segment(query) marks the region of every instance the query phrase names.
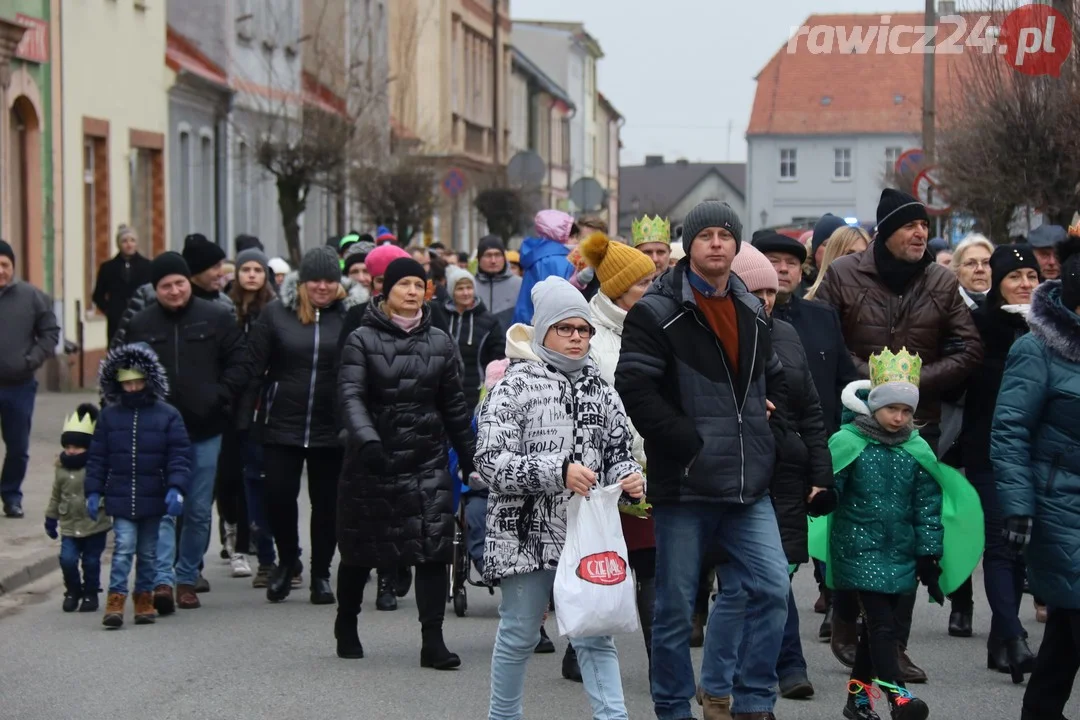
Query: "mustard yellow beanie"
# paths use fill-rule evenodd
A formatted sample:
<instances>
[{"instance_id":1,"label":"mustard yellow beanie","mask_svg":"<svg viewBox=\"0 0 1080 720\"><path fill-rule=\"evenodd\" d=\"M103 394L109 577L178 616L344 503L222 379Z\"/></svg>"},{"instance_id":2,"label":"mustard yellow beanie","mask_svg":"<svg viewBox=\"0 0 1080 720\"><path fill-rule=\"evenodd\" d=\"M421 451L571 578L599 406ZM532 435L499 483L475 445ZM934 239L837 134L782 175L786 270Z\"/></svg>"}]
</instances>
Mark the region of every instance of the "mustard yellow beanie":
<instances>
[{"instance_id":1,"label":"mustard yellow beanie","mask_svg":"<svg viewBox=\"0 0 1080 720\"><path fill-rule=\"evenodd\" d=\"M613 241L604 233L594 233L579 244L578 249L588 265L594 268L601 285L601 292L613 301L626 293L632 286L655 272L655 266L652 260L638 249Z\"/></svg>"}]
</instances>

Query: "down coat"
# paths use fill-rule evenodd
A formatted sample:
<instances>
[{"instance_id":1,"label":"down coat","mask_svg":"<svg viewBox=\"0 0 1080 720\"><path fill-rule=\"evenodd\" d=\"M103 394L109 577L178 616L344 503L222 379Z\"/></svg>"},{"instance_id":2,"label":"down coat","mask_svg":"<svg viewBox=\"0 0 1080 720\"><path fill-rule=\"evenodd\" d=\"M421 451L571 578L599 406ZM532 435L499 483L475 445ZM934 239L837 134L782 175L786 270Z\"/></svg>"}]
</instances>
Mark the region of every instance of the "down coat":
<instances>
[{"instance_id":1,"label":"down coat","mask_svg":"<svg viewBox=\"0 0 1080 720\"><path fill-rule=\"evenodd\" d=\"M1028 321L1032 331L1015 342L1008 355L994 416L991 439L991 453L1002 517L1033 517L1031 542L1026 553L1029 582L1033 593L1052 607L1080 610L1080 316L1061 305L1061 281L1047 281L1034 292Z\"/></svg>"},{"instance_id":2,"label":"down coat","mask_svg":"<svg viewBox=\"0 0 1080 720\"><path fill-rule=\"evenodd\" d=\"M88 453L85 482L85 495L97 494L103 497L105 514L132 520L164 516L166 512L165 497L169 488L174 487L186 495L190 482L191 446L180 412L163 399L169 394L166 372L153 352L142 344L122 346L109 352L102 364L99 374L100 390L107 404L99 416ZM124 393L115 376L121 368L137 368L146 375L146 389L139 394Z\"/></svg>"},{"instance_id":3,"label":"down coat","mask_svg":"<svg viewBox=\"0 0 1080 720\"><path fill-rule=\"evenodd\" d=\"M543 362L530 350L533 328L519 324L509 328L506 355L512 360L504 376L487 395L479 412L476 463L481 480L490 490L487 508L483 576L489 581L556 567L566 538L566 506L572 495L565 487L564 466L573 461L596 471L599 485L609 485L642 468L632 459L630 433L622 403L614 390L601 380L596 366L590 361L575 380Z\"/></svg>"},{"instance_id":4,"label":"down coat","mask_svg":"<svg viewBox=\"0 0 1080 720\"><path fill-rule=\"evenodd\" d=\"M393 323L381 307L381 295L369 303L361 325L345 342L338 379L338 393L348 445L338 489L337 534L343 564L379 568L451 561L455 527L453 511L453 483L448 470L447 436L460 457L473 458L475 441L471 429L471 414L462 389L457 355L451 338L431 325L430 308L425 304L421 326L408 332ZM361 451L367 443L381 443L386 469L374 474L363 461Z\"/></svg>"}]
</instances>

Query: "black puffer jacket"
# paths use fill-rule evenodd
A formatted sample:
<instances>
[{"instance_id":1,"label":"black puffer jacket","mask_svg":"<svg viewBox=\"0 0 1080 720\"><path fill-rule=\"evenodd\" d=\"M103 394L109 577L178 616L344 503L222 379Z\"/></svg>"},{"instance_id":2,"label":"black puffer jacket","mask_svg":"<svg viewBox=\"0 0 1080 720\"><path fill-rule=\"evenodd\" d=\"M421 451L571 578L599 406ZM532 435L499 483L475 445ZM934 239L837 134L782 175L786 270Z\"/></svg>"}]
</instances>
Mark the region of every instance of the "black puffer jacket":
<instances>
[{"instance_id":1,"label":"black puffer jacket","mask_svg":"<svg viewBox=\"0 0 1080 720\"><path fill-rule=\"evenodd\" d=\"M776 403L783 409L788 426L777 447L777 464L770 489L780 530L783 547L789 563L804 563L809 561L807 538L807 497L811 487L833 488L833 472L821 403L810 372L807 359L797 331L787 322L773 318L771 322L773 348L783 366L787 384L787 394Z\"/></svg>"},{"instance_id":2,"label":"black puffer jacket","mask_svg":"<svg viewBox=\"0 0 1080 720\"><path fill-rule=\"evenodd\" d=\"M409 333L396 326L373 301L368 307L362 326L348 337L342 356L337 390L348 443L342 475L338 486L337 529L339 546L343 564L364 567L393 567L451 560L455 526L453 512L453 483L448 471L447 436L460 457L473 458L476 444L470 428L471 416L462 388L453 341L443 332L431 326L430 308L426 305L421 325ZM368 443L381 443L386 470L373 474L360 454Z\"/></svg>"},{"instance_id":3,"label":"black puffer jacket","mask_svg":"<svg viewBox=\"0 0 1080 720\"><path fill-rule=\"evenodd\" d=\"M121 316L115 333L110 341L109 347L112 349L134 341L127 339L127 331L132 319L140 312L146 308L157 303L155 287L150 283L146 283L138 288L132 296ZM229 311L235 317L236 311L233 302L226 294L219 292L208 293L192 283L192 296L215 304Z\"/></svg>"},{"instance_id":4,"label":"black puffer jacket","mask_svg":"<svg viewBox=\"0 0 1080 720\"><path fill-rule=\"evenodd\" d=\"M505 358L505 331L497 319L489 312L481 301L475 300L473 307L459 314L452 300L447 302L445 307L449 318L449 334L456 342L464 368L462 378L466 400L470 408L475 408L479 401L480 388L485 376L485 369L488 363Z\"/></svg>"},{"instance_id":5,"label":"black puffer jacket","mask_svg":"<svg viewBox=\"0 0 1080 720\"><path fill-rule=\"evenodd\" d=\"M350 307L346 314L345 319L338 342L339 348L343 349L350 335L361 326L366 315L369 302L363 302ZM436 302L426 303L426 308L430 310L431 326L449 334L449 319L446 309ZM384 299L383 294L373 299L378 302Z\"/></svg>"},{"instance_id":6,"label":"black puffer jacket","mask_svg":"<svg viewBox=\"0 0 1080 720\"><path fill-rule=\"evenodd\" d=\"M264 404L253 429L262 443L295 447L339 447L336 411L336 387L340 354L337 343L341 332L350 296L346 295L325 308L317 311L315 323L303 325L297 314L299 302L297 272L292 272L282 283L280 297L266 306L249 334L248 375L251 382L261 384L264 389L261 395Z\"/></svg>"}]
</instances>

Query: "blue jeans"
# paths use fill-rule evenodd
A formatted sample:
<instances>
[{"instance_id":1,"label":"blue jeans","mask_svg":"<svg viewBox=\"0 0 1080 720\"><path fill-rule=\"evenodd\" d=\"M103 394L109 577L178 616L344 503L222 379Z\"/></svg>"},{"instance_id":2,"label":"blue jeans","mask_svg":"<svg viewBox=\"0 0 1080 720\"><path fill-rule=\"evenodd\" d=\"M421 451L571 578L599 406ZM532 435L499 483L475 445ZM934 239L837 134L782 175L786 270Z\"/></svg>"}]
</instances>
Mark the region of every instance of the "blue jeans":
<instances>
[{"instance_id":1,"label":"blue jeans","mask_svg":"<svg viewBox=\"0 0 1080 720\"><path fill-rule=\"evenodd\" d=\"M26 474L29 457L31 423L38 384L35 379L19 385L0 387L0 432L5 448L5 455L2 470L0 474L0 497L4 505L21 505L22 497L21 486Z\"/></svg>"},{"instance_id":2,"label":"blue jeans","mask_svg":"<svg viewBox=\"0 0 1080 720\"><path fill-rule=\"evenodd\" d=\"M179 537L177 541L176 522L170 515L162 518L157 549L157 560L155 585L194 585L210 538L213 492L221 440L221 435L209 439L192 443L192 465L189 492L185 495Z\"/></svg>"},{"instance_id":3,"label":"blue jeans","mask_svg":"<svg viewBox=\"0 0 1080 720\"><path fill-rule=\"evenodd\" d=\"M695 693L694 671L689 648L693 610L704 552L719 545L731 558L716 568L723 589L709 616L700 684L706 693L720 697L733 695L733 678L738 665L743 693L733 701L732 713L772 712L775 704L777 679L776 666L787 616L790 587L788 569L771 500L766 496L752 505L663 505L654 507L657 546L656 597L652 646L652 695L657 719L670 720L692 717L689 704ZM739 667L740 646L744 646L743 661Z\"/></svg>"},{"instance_id":4,"label":"blue jeans","mask_svg":"<svg viewBox=\"0 0 1080 720\"><path fill-rule=\"evenodd\" d=\"M499 609L500 619L492 656L489 720L520 720L523 716L523 696L527 661L531 658L540 636L540 626L551 595L555 574L552 569L503 578L500 583L502 598ZM573 643L582 673L583 683L592 707L594 720L627 720L616 647L611 637L602 637L574 638Z\"/></svg>"},{"instance_id":5,"label":"blue jeans","mask_svg":"<svg viewBox=\"0 0 1080 720\"><path fill-rule=\"evenodd\" d=\"M255 542L259 566L274 565L276 558L273 537L269 529L265 498L262 445L253 439L250 433L244 432L240 437L245 498L252 537Z\"/></svg>"},{"instance_id":6,"label":"blue jeans","mask_svg":"<svg viewBox=\"0 0 1080 720\"><path fill-rule=\"evenodd\" d=\"M466 544L468 555L475 565L482 568L484 559L484 548L486 533L486 514L488 495L485 491L472 491L464 495L466 528Z\"/></svg>"},{"instance_id":7,"label":"blue jeans","mask_svg":"<svg viewBox=\"0 0 1080 720\"><path fill-rule=\"evenodd\" d=\"M136 569L135 592L152 592L154 587L156 556L159 532L162 518L157 516L135 520L118 517L113 519L115 540L110 577L109 593L128 594L129 586L128 580L134 559L137 558Z\"/></svg>"},{"instance_id":8,"label":"blue jeans","mask_svg":"<svg viewBox=\"0 0 1080 720\"><path fill-rule=\"evenodd\" d=\"M107 530L84 537L61 536L61 550L59 559L67 595L87 597L101 592L100 581L101 557L106 545ZM82 565L82 574L80 577L80 560Z\"/></svg>"}]
</instances>

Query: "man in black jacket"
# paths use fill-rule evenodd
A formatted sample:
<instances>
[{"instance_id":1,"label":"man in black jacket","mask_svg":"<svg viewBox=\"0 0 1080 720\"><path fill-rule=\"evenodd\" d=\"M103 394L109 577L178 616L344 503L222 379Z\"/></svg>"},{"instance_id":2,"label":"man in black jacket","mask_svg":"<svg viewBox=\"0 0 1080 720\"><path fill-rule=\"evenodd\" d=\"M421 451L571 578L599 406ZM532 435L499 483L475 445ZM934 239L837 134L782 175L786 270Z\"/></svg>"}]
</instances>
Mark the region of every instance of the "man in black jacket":
<instances>
[{"instance_id":1,"label":"man in black jacket","mask_svg":"<svg viewBox=\"0 0 1080 720\"><path fill-rule=\"evenodd\" d=\"M167 614L173 610L173 586L175 578L178 605L182 608L198 608L200 604L194 589L209 538L214 481L222 433L229 420L231 403L245 390L245 346L242 332L229 312L213 302L194 297L189 280L190 270L181 255L167 251L153 260L151 273L157 299L132 318L127 328L127 343L147 343L156 352L166 371L170 386L168 399L180 412L192 443L193 458L191 488L185 499L178 547L173 521L163 520L158 544L154 602L159 613Z\"/></svg>"},{"instance_id":2,"label":"man in black jacket","mask_svg":"<svg viewBox=\"0 0 1080 720\"><path fill-rule=\"evenodd\" d=\"M657 718L672 720L692 717L689 702L695 693L694 670L690 655L691 616L703 553L716 544L727 552L731 560L716 569L724 589L739 597L708 625L699 697L709 718L772 713L776 698L776 665L787 615L788 572L774 511L768 495L774 469L775 445L768 398L786 395L784 372L773 350L762 305L730 270L741 241L742 223L728 204L709 200L696 206L683 221L688 256L659 278L626 317L615 384L632 421L644 439L649 469L648 497L654 508L657 562L655 623L653 628L652 693ZM733 708L729 699L740 642L746 644L739 670L740 693ZM745 620L754 629L744 637L741 629Z\"/></svg>"},{"instance_id":3,"label":"man in black jacket","mask_svg":"<svg viewBox=\"0 0 1080 720\"><path fill-rule=\"evenodd\" d=\"M121 225L116 238L118 253L112 258L101 264L92 298L97 309L105 315L107 320L107 337L110 342L120 326L120 320L129 301L139 287L150 281L150 260L139 254L137 237L133 229L125 225Z\"/></svg>"}]
</instances>

